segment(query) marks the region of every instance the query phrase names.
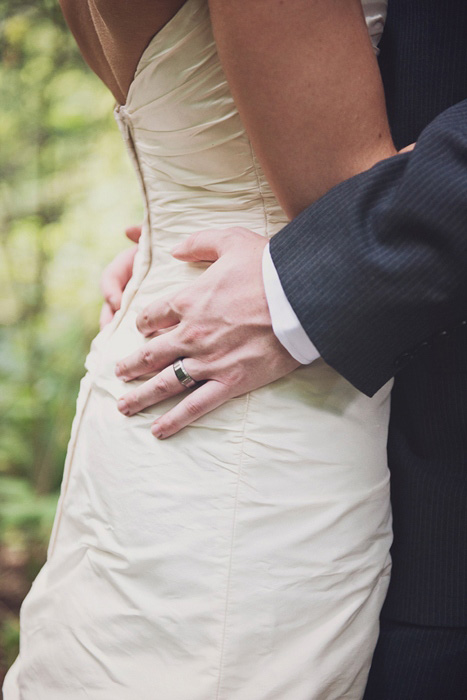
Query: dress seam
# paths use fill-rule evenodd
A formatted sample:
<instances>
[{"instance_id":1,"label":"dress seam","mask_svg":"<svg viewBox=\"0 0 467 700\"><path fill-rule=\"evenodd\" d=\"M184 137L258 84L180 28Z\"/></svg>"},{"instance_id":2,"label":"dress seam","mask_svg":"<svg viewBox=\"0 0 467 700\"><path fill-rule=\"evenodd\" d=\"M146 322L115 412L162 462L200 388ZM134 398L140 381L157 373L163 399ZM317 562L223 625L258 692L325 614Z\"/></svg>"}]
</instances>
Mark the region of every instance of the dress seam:
<instances>
[{"instance_id":1,"label":"dress seam","mask_svg":"<svg viewBox=\"0 0 467 700\"><path fill-rule=\"evenodd\" d=\"M153 229L152 213L139 154L136 148L134 133L134 127L131 119L125 106L120 105L115 108L114 113L115 119L121 132L129 159L134 169L141 192L144 204L144 223L147 227L147 231L151 233ZM111 330L108 338L112 337L120 325L127 312L130 305L138 293L143 282L151 270L153 257L151 241L151 236L149 234L147 244L147 256L146 269L131 297L122 308L118 321ZM141 246L142 238L137 245Z\"/></svg>"},{"instance_id":2,"label":"dress seam","mask_svg":"<svg viewBox=\"0 0 467 700\"><path fill-rule=\"evenodd\" d=\"M227 634L227 622L229 610L232 571L234 547L238 509L238 499L240 488L240 483L243 470L245 452L244 448L245 444L245 434L250 398L250 392L246 397L246 403L243 421L240 451L240 456L236 486L233 519L230 546L230 553L227 576L226 595L224 611L224 620L221 641L219 672L216 696L216 700L219 700L220 696L225 657L225 645Z\"/></svg>"},{"instance_id":3,"label":"dress seam","mask_svg":"<svg viewBox=\"0 0 467 700\"><path fill-rule=\"evenodd\" d=\"M216 696L216 700L220 700L220 696L223 677L227 631L227 623L230 599L232 567L238 508L238 501L244 456L245 434L250 398L250 393L248 393L242 429L239 469L237 477L236 489L230 548L230 554L227 577L226 598L224 612L224 620L221 641L219 673ZM248 140L257 187L261 200L263 213L266 238L269 239L268 226L268 219L265 199L259 175L257 162L250 139Z\"/></svg>"}]
</instances>

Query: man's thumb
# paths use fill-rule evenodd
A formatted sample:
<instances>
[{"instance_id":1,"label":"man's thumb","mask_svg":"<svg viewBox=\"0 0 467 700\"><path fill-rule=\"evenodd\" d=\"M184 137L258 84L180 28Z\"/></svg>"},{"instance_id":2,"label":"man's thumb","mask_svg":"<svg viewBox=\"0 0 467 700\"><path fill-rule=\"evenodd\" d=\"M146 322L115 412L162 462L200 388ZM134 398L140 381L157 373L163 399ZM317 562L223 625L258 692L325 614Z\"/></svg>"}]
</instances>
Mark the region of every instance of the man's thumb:
<instances>
[{"instance_id":1,"label":"man's thumb","mask_svg":"<svg viewBox=\"0 0 467 700\"><path fill-rule=\"evenodd\" d=\"M188 262L214 262L223 255L232 239L233 229L209 229L207 230L199 231L191 235L184 241L171 250L171 254L176 258Z\"/></svg>"}]
</instances>

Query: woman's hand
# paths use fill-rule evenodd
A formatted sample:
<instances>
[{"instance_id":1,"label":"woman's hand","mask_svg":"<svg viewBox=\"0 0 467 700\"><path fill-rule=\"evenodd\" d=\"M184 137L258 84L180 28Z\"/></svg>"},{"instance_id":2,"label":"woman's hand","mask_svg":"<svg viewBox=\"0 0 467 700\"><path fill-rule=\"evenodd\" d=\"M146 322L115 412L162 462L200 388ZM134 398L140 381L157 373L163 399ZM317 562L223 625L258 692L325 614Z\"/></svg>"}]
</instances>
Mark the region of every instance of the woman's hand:
<instances>
[{"instance_id":1,"label":"woman's hand","mask_svg":"<svg viewBox=\"0 0 467 700\"><path fill-rule=\"evenodd\" d=\"M134 226L126 229L125 233L127 237L137 245L120 252L104 270L101 277L100 286L105 301L102 307L100 317L100 330L111 321L116 311L120 309L122 295L132 275L133 265L134 259L138 248L137 244L141 234L141 226Z\"/></svg>"},{"instance_id":2,"label":"woman's hand","mask_svg":"<svg viewBox=\"0 0 467 700\"><path fill-rule=\"evenodd\" d=\"M364 20L360 0L288 0L250 1L208 0L217 49L239 112L270 186L289 217L295 216L336 184L396 153L390 135L380 74ZM151 303L137 318L138 329L149 339L139 351L117 363L116 375L124 381L156 375L120 398L118 409L127 416L185 391L171 366L177 358L184 358L185 371L201 384L153 424L153 435L166 438L229 399L269 383L299 366L274 335L262 280L261 263L265 239L243 228L233 231L199 232L183 243L174 254L180 260L214 263L190 286L176 295Z\"/></svg>"}]
</instances>

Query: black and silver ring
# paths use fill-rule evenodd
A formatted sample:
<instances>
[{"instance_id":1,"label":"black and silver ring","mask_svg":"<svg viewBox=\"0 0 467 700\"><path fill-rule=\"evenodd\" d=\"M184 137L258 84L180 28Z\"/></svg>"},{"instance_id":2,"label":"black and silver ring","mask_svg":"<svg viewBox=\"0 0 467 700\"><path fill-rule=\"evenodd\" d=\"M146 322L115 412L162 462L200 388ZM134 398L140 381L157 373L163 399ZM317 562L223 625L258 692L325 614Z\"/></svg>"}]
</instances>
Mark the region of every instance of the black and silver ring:
<instances>
[{"instance_id":1,"label":"black and silver ring","mask_svg":"<svg viewBox=\"0 0 467 700\"><path fill-rule=\"evenodd\" d=\"M186 370L183 364L183 359L179 357L173 364L173 368L176 376L179 381L184 387L189 388L194 387L197 383L189 374Z\"/></svg>"}]
</instances>

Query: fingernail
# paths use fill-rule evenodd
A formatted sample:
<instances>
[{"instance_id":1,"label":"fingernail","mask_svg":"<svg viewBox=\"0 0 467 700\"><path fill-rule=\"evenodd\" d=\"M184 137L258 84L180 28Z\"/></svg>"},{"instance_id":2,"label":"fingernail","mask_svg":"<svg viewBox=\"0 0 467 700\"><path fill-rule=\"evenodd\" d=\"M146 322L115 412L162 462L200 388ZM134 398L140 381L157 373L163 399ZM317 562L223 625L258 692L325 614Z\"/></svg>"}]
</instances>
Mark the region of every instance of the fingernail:
<instances>
[{"instance_id":1,"label":"fingernail","mask_svg":"<svg viewBox=\"0 0 467 700\"><path fill-rule=\"evenodd\" d=\"M111 296L110 298L109 296L108 302L111 307L114 311L117 311L119 309L120 305L119 300L117 297Z\"/></svg>"},{"instance_id":2,"label":"fingernail","mask_svg":"<svg viewBox=\"0 0 467 700\"><path fill-rule=\"evenodd\" d=\"M119 411L125 415L129 415L130 411L128 406L125 400L124 399L120 399L119 401L118 399L117 407Z\"/></svg>"},{"instance_id":3,"label":"fingernail","mask_svg":"<svg viewBox=\"0 0 467 700\"><path fill-rule=\"evenodd\" d=\"M151 429L151 431L154 436L155 437L159 439L163 439L162 431L159 425L155 424L154 424Z\"/></svg>"},{"instance_id":4,"label":"fingernail","mask_svg":"<svg viewBox=\"0 0 467 700\"><path fill-rule=\"evenodd\" d=\"M180 244L179 244L172 248L171 253L173 255L175 255L179 253L183 250L183 246Z\"/></svg>"}]
</instances>

